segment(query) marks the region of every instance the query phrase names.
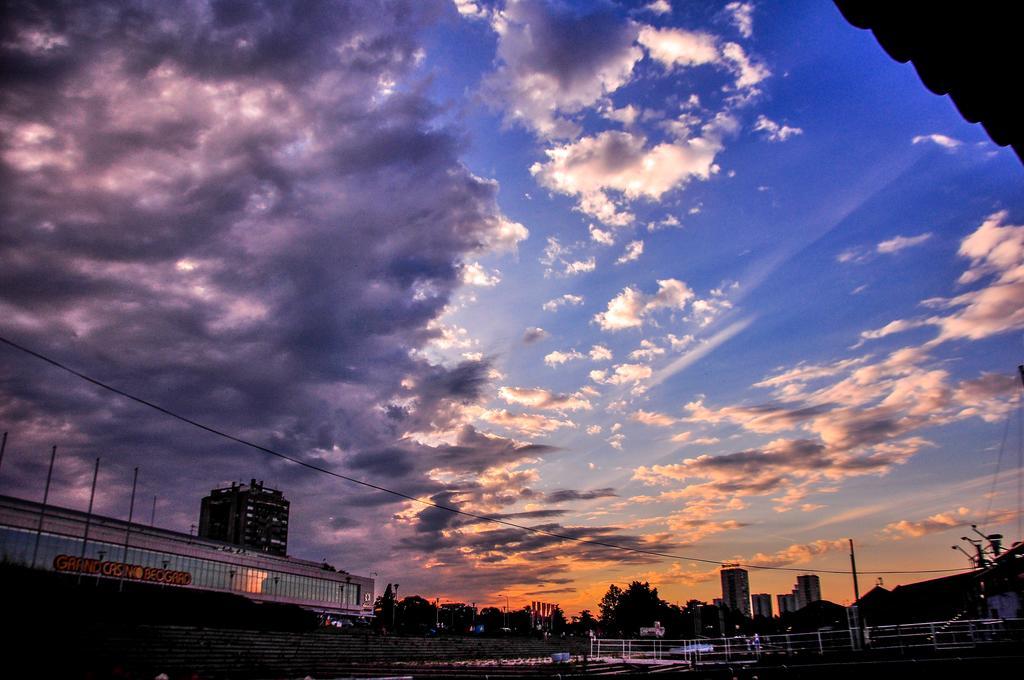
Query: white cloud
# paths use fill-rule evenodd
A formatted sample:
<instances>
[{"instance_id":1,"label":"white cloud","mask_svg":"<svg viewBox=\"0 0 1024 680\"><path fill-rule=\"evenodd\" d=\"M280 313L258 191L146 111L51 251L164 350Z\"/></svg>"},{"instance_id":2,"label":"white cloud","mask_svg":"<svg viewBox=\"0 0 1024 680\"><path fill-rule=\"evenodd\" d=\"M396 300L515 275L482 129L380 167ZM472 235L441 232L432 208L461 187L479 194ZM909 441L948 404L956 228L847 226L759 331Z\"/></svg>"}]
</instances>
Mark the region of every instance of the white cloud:
<instances>
[{"instance_id":1,"label":"white cloud","mask_svg":"<svg viewBox=\"0 0 1024 680\"><path fill-rule=\"evenodd\" d=\"M620 265L639 259L643 252L644 248L644 242L641 240L635 240L626 245L624 253L616 260L615 264Z\"/></svg>"},{"instance_id":2,"label":"white cloud","mask_svg":"<svg viewBox=\"0 0 1024 680\"><path fill-rule=\"evenodd\" d=\"M592 256L585 259L572 260L569 257L576 248L575 246L564 246L554 237L548 237L546 246L539 261L546 266L545 271L545 276L555 275L565 277L571 276L592 271L596 268L596 258Z\"/></svg>"},{"instance_id":3,"label":"white cloud","mask_svg":"<svg viewBox=\"0 0 1024 680\"><path fill-rule=\"evenodd\" d=\"M727 4L724 9L728 12L733 23L743 38L750 38L753 34L753 13L754 7L752 2L741 2L735 1Z\"/></svg>"},{"instance_id":4,"label":"white cloud","mask_svg":"<svg viewBox=\"0 0 1024 680\"><path fill-rule=\"evenodd\" d=\"M601 345L593 345L589 353L589 355L592 361L610 361L614 357L611 351L608 347Z\"/></svg>"},{"instance_id":5,"label":"white cloud","mask_svg":"<svg viewBox=\"0 0 1024 680\"><path fill-rule=\"evenodd\" d=\"M683 310L689 300L694 299L694 293L684 282L674 279L658 280L658 293L646 295L632 286L627 287L608 303L607 310L595 315L594 319L604 331L612 331L643 326L647 314L660 309Z\"/></svg>"},{"instance_id":6,"label":"white cloud","mask_svg":"<svg viewBox=\"0 0 1024 680\"><path fill-rule=\"evenodd\" d=\"M881 328L864 331L860 334L861 341L853 347L858 347L865 341L878 339L924 326L933 323L926 319L911 320L899 319L888 323Z\"/></svg>"},{"instance_id":7,"label":"white cloud","mask_svg":"<svg viewBox=\"0 0 1024 680\"><path fill-rule=\"evenodd\" d=\"M801 564L809 562L818 557L829 552L843 552L849 547L846 539L838 539L836 540L817 540L807 544L795 544L771 554L757 553L749 558L748 563L766 566L782 566L792 564Z\"/></svg>"},{"instance_id":8,"label":"white cloud","mask_svg":"<svg viewBox=\"0 0 1024 680\"><path fill-rule=\"evenodd\" d=\"M1018 387L1012 374L987 374L954 383L944 364L927 366L928 354L922 347L905 347L880 358L868 356L845 359L829 364L801 364L789 370L782 370L754 385L773 389L772 402L707 408L700 398L686 405L684 420L708 426L731 425L759 435L776 435L783 437L748 450L685 459L679 464L637 468L636 478L647 483L680 485L679 498L708 497L725 491L734 496L771 496L779 512L809 504L803 501L809 493L825 491L850 477L885 473L908 460L920 450L935 445L917 434L926 428L975 417L992 422L1002 418L1013 406L1013 396ZM913 326L894 322L884 333L897 332ZM983 259L990 250L982 246L977 255ZM1008 260L1000 271L1016 269ZM681 444L698 444L687 437ZM656 380L645 383L649 388Z\"/></svg>"},{"instance_id":9,"label":"white cloud","mask_svg":"<svg viewBox=\"0 0 1024 680\"><path fill-rule=\"evenodd\" d=\"M528 238L529 230L522 224L502 216L498 216L487 232L481 244L484 249L499 252L516 252L519 242Z\"/></svg>"},{"instance_id":10,"label":"white cloud","mask_svg":"<svg viewBox=\"0 0 1024 680\"><path fill-rule=\"evenodd\" d=\"M641 110L631 104L617 109L610 105L601 109L600 114L607 119L619 122L628 127L633 125L641 115Z\"/></svg>"},{"instance_id":11,"label":"white cloud","mask_svg":"<svg viewBox=\"0 0 1024 680\"><path fill-rule=\"evenodd\" d=\"M932 143L950 150L954 150L962 144L962 141L940 134L930 134L926 135L920 135L913 137L912 144Z\"/></svg>"},{"instance_id":12,"label":"white cloud","mask_svg":"<svg viewBox=\"0 0 1024 680\"><path fill-rule=\"evenodd\" d=\"M548 354L544 357L544 363L552 367L572 361L583 359L586 356L575 350L571 350L567 352L555 351Z\"/></svg>"},{"instance_id":13,"label":"white cloud","mask_svg":"<svg viewBox=\"0 0 1024 680\"><path fill-rule=\"evenodd\" d=\"M883 529L883 533L894 540L910 537L915 538L934 533L951 529L960 526L964 526L968 523L966 517L971 512L965 507L961 507L954 511L934 514L923 520L917 521L903 520L887 524Z\"/></svg>"},{"instance_id":14,"label":"white cloud","mask_svg":"<svg viewBox=\"0 0 1024 680\"><path fill-rule=\"evenodd\" d=\"M561 411L590 410L592 406L590 401L579 394L568 395L564 394L557 394L543 388L528 388L504 386L498 389L498 394L506 403L540 409Z\"/></svg>"},{"instance_id":15,"label":"white cloud","mask_svg":"<svg viewBox=\"0 0 1024 680\"><path fill-rule=\"evenodd\" d=\"M922 244L931 238L932 234L930 232L911 237L897 236L893 238L879 243L876 248L877 252L883 254L892 254L904 249Z\"/></svg>"},{"instance_id":16,"label":"white cloud","mask_svg":"<svg viewBox=\"0 0 1024 680\"><path fill-rule=\"evenodd\" d=\"M958 282L963 285L976 283L986 277L991 277L991 281L981 288L949 298L935 298L923 301L922 306L947 311L924 319L896 319L882 328L861 335L866 339L873 339L923 325L932 325L938 328L938 335L923 346L932 347L956 339L978 340L1024 327L1024 225L1005 225L1008 214L1005 210L991 215L971 234L962 241L958 254L970 260L970 267L959 277Z\"/></svg>"},{"instance_id":17,"label":"white cloud","mask_svg":"<svg viewBox=\"0 0 1024 680\"><path fill-rule=\"evenodd\" d=\"M630 415L631 419L646 425L660 427L670 427L676 424L678 420L663 413L646 411L641 408ZM679 434L671 440L675 441Z\"/></svg>"},{"instance_id":18,"label":"white cloud","mask_svg":"<svg viewBox=\"0 0 1024 680\"><path fill-rule=\"evenodd\" d=\"M689 334L679 337L673 334L667 334L666 338L669 342L672 350L678 352L684 350L692 344L695 340L693 335Z\"/></svg>"},{"instance_id":19,"label":"white cloud","mask_svg":"<svg viewBox=\"0 0 1024 680\"><path fill-rule=\"evenodd\" d=\"M467 410L467 414L479 420L523 434L536 437L564 428L575 428L576 424L570 420L553 418L537 414L514 414L505 409L492 409L475 408Z\"/></svg>"},{"instance_id":20,"label":"white cloud","mask_svg":"<svg viewBox=\"0 0 1024 680\"><path fill-rule=\"evenodd\" d=\"M485 287L492 287L497 285L501 281L500 270L494 270L490 273L482 266L476 262L464 264L462 271L462 279L465 284L474 286Z\"/></svg>"},{"instance_id":21,"label":"white cloud","mask_svg":"<svg viewBox=\"0 0 1024 680\"><path fill-rule=\"evenodd\" d=\"M448 325L436 319L428 323L428 329L437 335L430 340L430 345L442 350L453 349L468 349L477 344L476 340L470 337L467 329L456 325Z\"/></svg>"},{"instance_id":22,"label":"white cloud","mask_svg":"<svg viewBox=\"0 0 1024 680\"><path fill-rule=\"evenodd\" d=\"M590 375L591 379L598 383L616 385L635 385L648 378L652 375L652 369L648 366L640 364L635 364L625 363L615 365L611 373L601 370L590 371Z\"/></svg>"},{"instance_id":23,"label":"white cloud","mask_svg":"<svg viewBox=\"0 0 1024 680\"><path fill-rule=\"evenodd\" d=\"M609 445L613 448L619 450L623 450L623 444L625 440L625 435L618 433L614 434L606 440Z\"/></svg>"},{"instance_id":24,"label":"white cloud","mask_svg":"<svg viewBox=\"0 0 1024 680\"><path fill-rule=\"evenodd\" d=\"M602 245L609 246L614 244L614 236L611 230L603 230L597 227L593 224L590 224L588 228L591 240L592 240Z\"/></svg>"},{"instance_id":25,"label":"white cloud","mask_svg":"<svg viewBox=\"0 0 1024 680\"><path fill-rule=\"evenodd\" d=\"M959 278L959 283L964 284L972 283L987 275L994 274L1001 274L1000 279L1007 282L1024 278L1024 273L1020 269L1024 260L1024 226L1003 225L1009 214L1005 211L1000 211L988 217L978 229L962 241L958 254L971 260L971 268Z\"/></svg>"},{"instance_id":26,"label":"white cloud","mask_svg":"<svg viewBox=\"0 0 1024 680\"><path fill-rule=\"evenodd\" d=\"M671 4L666 0L655 0L642 8L645 10L657 14L666 14L671 13L672 9Z\"/></svg>"},{"instance_id":27,"label":"white cloud","mask_svg":"<svg viewBox=\"0 0 1024 680\"><path fill-rule=\"evenodd\" d=\"M483 3L473 0L453 0L456 9L461 16L470 19L486 19L489 14Z\"/></svg>"},{"instance_id":28,"label":"white cloud","mask_svg":"<svg viewBox=\"0 0 1024 680\"><path fill-rule=\"evenodd\" d=\"M716 63L721 60L715 36L709 33L689 31L684 29L672 28L660 29L645 25L639 32L638 42L647 49L653 59L668 67L689 66Z\"/></svg>"},{"instance_id":29,"label":"white cloud","mask_svg":"<svg viewBox=\"0 0 1024 680\"><path fill-rule=\"evenodd\" d=\"M527 344L531 344L545 339L549 337L549 333L542 328L538 327L528 327L524 333L523 338L523 342Z\"/></svg>"},{"instance_id":30,"label":"white cloud","mask_svg":"<svg viewBox=\"0 0 1024 680\"><path fill-rule=\"evenodd\" d=\"M607 8L593 8L587 13L577 13L563 5L553 5L537 0L513 0L502 10L494 13L491 24L498 37L497 59L499 66L485 81L485 90L492 101L502 106L507 121L521 124L546 138L575 137L580 128L571 116L595 104L630 81L634 66L644 54L634 43L637 33L635 23L623 21Z\"/></svg>"},{"instance_id":31,"label":"white cloud","mask_svg":"<svg viewBox=\"0 0 1024 680\"><path fill-rule=\"evenodd\" d=\"M945 300L929 301L932 305L954 310L950 315L932 318L940 328L940 334L931 344L936 344L958 338L976 340L1024 327L1024 229L1024 225L1003 225L1008 213L1003 211L989 216L979 228L962 242L958 254L971 259L971 267L958 279L961 284L974 283L989 275L994 279L985 287Z\"/></svg>"},{"instance_id":32,"label":"white cloud","mask_svg":"<svg viewBox=\"0 0 1024 680\"><path fill-rule=\"evenodd\" d=\"M787 125L774 122L762 114L758 118L753 129L756 131L761 131L765 132L768 139L773 142L781 142L787 140L789 137L802 134L803 130L797 127L791 127Z\"/></svg>"},{"instance_id":33,"label":"white cloud","mask_svg":"<svg viewBox=\"0 0 1024 680\"><path fill-rule=\"evenodd\" d=\"M650 232L654 232L662 229L682 227L681 223L678 218L672 215L669 215L658 222L649 222L646 229Z\"/></svg>"},{"instance_id":34,"label":"white cloud","mask_svg":"<svg viewBox=\"0 0 1024 680\"><path fill-rule=\"evenodd\" d=\"M658 356L664 355L666 351L664 348L658 346L650 340L645 339L641 341L641 347L632 351L629 355L630 359L649 362Z\"/></svg>"},{"instance_id":35,"label":"white cloud","mask_svg":"<svg viewBox=\"0 0 1024 680\"><path fill-rule=\"evenodd\" d=\"M872 255L871 251L863 247L852 247L841 252L836 256L836 260L841 263L847 263L862 264L872 259Z\"/></svg>"},{"instance_id":36,"label":"white cloud","mask_svg":"<svg viewBox=\"0 0 1024 680\"><path fill-rule=\"evenodd\" d=\"M706 326L725 311L730 309L734 306L725 296L724 291L717 289L712 291L711 297L703 299L694 299L691 304L691 313L689 318L701 326Z\"/></svg>"},{"instance_id":37,"label":"white cloud","mask_svg":"<svg viewBox=\"0 0 1024 680\"><path fill-rule=\"evenodd\" d=\"M546 302L541 306L544 311L556 311L563 306L578 306L584 304L584 299L582 296L571 294L565 294L559 297L554 298Z\"/></svg>"},{"instance_id":38,"label":"white cloud","mask_svg":"<svg viewBox=\"0 0 1024 680\"><path fill-rule=\"evenodd\" d=\"M563 271L564 276L571 276L583 273L594 271L596 267L596 258L592 256L583 260L578 260L567 262Z\"/></svg>"},{"instance_id":39,"label":"white cloud","mask_svg":"<svg viewBox=\"0 0 1024 680\"><path fill-rule=\"evenodd\" d=\"M548 237L546 243L543 253L539 261L544 264L550 267L563 258L563 257L571 252L571 247L563 246L557 238L553 237Z\"/></svg>"},{"instance_id":40,"label":"white cloud","mask_svg":"<svg viewBox=\"0 0 1024 680\"><path fill-rule=\"evenodd\" d=\"M836 260L841 263L863 264L872 260L879 254L894 254L904 249L922 244L931 238L932 234L928 232L913 237L898 236L879 243L873 248L866 246L855 246L842 251L837 255Z\"/></svg>"},{"instance_id":41,"label":"white cloud","mask_svg":"<svg viewBox=\"0 0 1024 680\"><path fill-rule=\"evenodd\" d=\"M742 47L738 43L729 42L722 47L722 55L729 62L736 76L735 86L740 89L752 88L770 76L771 72L765 65L755 62L748 57Z\"/></svg>"},{"instance_id":42,"label":"white cloud","mask_svg":"<svg viewBox=\"0 0 1024 680\"><path fill-rule=\"evenodd\" d=\"M535 163L530 170L541 185L555 192L578 197L577 209L608 225L623 226L632 222L635 216L626 208L630 202L641 198L657 202L669 191L683 187L693 178L706 180L717 171L714 158L723 148L723 136L734 131L738 123L730 116L721 114L702 128L702 136L676 140L647 147L645 136L623 131L604 131L593 137L584 137L575 142L545 150L548 161Z\"/></svg>"}]
</instances>

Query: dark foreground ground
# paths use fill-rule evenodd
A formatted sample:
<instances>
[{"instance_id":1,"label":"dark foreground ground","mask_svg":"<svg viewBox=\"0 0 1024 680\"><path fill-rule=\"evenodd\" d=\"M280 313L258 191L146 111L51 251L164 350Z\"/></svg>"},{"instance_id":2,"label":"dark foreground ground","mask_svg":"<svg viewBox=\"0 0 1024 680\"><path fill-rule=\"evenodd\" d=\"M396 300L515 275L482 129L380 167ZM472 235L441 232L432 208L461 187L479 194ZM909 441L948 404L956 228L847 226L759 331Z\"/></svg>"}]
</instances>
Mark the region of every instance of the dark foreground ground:
<instances>
[{"instance_id":1,"label":"dark foreground ground","mask_svg":"<svg viewBox=\"0 0 1024 680\"><path fill-rule=\"evenodd\" d=\"M71 579L0 566L0 678L43 678L143 680L165 675L172 680L270 680L280 678L534 678L645 677L650 675L721 680L739 679L824 678L828 680L955 677L964 680L1024 677L1024 645L1017 643L975 649L921 650L919 657L899 656L899 651L814 655L765 659L756 666L737 664L692 669L681 666L644 666L588 659L589 644L583 639L539 641L521 638L420 638L376 635L366 631L318 629L306 613L298 609L258 605L242 598L169 589L142 589ZM575 654L573 664L552 664L549 656L556 651Z\"/></svg>"}]
</instances>

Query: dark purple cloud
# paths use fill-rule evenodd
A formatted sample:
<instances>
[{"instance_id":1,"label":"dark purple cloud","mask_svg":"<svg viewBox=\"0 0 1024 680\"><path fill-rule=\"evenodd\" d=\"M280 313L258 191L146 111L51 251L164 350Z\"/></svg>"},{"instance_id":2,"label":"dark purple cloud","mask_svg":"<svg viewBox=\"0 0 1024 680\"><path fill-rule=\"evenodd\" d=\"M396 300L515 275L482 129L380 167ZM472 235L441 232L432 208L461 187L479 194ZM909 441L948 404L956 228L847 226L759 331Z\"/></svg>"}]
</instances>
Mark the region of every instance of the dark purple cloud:
<instances>
[{"instance_id":1,"label":"dark purple cloud","mask_svg":"<svg viewBox=\"0 0 1024 680\"><path fill-rule=\"evenodd\" d=\"M487 361L434 365L419 350L440 332L433 324L459 285L464 258L513 247L527 231L500 214L496 184L476 177L463 166L464 134L442 123L416 68L419 31L439 13L440 2L219 2L14 3L0 28L0 175L5 190L0 194L0 308L3 334L141 397L307 461L449 506L484 500L493 509L538 495L519 478L485 484L475 478L489 468L556 453L555 449L488 435L460 422L460 407L479 402L489 381ZM359 572L394 570L393 551L434 550L447 530L463 526L466 518L429 508L408 521L393 520L406 506L400 499L311 472L202 433L104 392L5 348L0 351L0 426L11 431L0 493L39 497L50 443L61 446L52 501L83 508L94 456L103 457L98 511L125 516L131 467L141 467L140 498L158 497L158 524L185 531L197 520L200 497L219 483L256 477L285 492L292 502L291 552ZM534 585L565 582L548 571L498 567L468 584L481 592L501 579ZM403 583L427 587L447 579L442 570L424 572L405 562ZM455 443L425 445L408 434L455 430ZM524 519L558 517L560 510L538 509L504 515ZM466 569L465 557L437 554L436 562ZM443 468L455 481L444 484L429 472Z\"/></svg>"},{"instance_id":2,"label":"dark purple cloud","mask_svg":"<svg viewBox=\"0 0 1024 680\"><path fill-rule=\"evenodd\" d=\"M615 488L600 488L592 490L583 491L568 489L557 490L546 494L545 499L551 503L559 503L577 500L590 500L600 498L617 496Z\"/></svg>"}]
</instances>

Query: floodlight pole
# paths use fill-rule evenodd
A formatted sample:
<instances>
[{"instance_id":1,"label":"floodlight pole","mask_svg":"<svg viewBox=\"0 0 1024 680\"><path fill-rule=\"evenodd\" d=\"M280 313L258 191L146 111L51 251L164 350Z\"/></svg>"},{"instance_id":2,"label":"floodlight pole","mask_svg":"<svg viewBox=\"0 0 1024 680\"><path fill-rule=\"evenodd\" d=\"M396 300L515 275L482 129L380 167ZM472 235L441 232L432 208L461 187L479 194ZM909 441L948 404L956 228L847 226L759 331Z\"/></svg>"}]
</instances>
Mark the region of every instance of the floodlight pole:
<instances>
[{"instance_id":1,"label":"floodlight pole","mask_svg":"<svg viewBox=\"0 0 1024 680\"><path fill-rule=\"evenodd\" d=\"M53 444L42 504L37 531L31 566L34 568L36 564L45 514L47 505L49 492L57 447Z\"/></svg>"},{"instance_id":2,"label":"floodlight pole","mask_svg":"<svg viewBox=\"0 0 1024 680\"><path fill-rule=\"evenodd\" d=\"M133 473L133 481L128 520L126 527L124 548L123 553L121 576L119 580L119 592L123 592L124 578L124 574L127 569L128 564L127 555L131 526L133 520L134 506L136 492L138 473L139 468L135 467Z\"/></svg>"},{"instance_id":3,"label":"floodlight pole","mask_svg":"<svg viewBox=\"0 0 1024 680\"><path fill-rule=\"evenodd\" d=\"M90 527L97 481L100 458L97 457L95 463L87 514L84 530L82 545L80 567L79 565L77 582L81 584L82 570L82 566L84 562Z\"/></svg>"}]
</instances>

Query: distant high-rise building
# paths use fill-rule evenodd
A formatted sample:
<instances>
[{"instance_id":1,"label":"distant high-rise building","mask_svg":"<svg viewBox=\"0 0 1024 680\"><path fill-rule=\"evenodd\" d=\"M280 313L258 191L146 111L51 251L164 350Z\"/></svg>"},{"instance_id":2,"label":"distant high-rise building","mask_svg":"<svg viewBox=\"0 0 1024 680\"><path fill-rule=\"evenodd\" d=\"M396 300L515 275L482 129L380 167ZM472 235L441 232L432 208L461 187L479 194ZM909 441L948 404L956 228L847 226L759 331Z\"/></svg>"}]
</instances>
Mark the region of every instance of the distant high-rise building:
<instances>
[{"instance_id":1,"label":"distant high-rise building","mask_svg":"<svg viewBox=\"0 0 1024 680\"><path fill-rule=\"evenodd\" d=\"M795 597L797 609L801 609L812 603L822 599L821 594L820 580L818 576L813 574L807 575L799 575L793 593Z\"/></svg>"},{"instance_id":2,"label":"distant high-rise building","mask_svg":"<svg viewBox=\"0 0 1024 680\"><path fill-rule=\"evenodd\" d=\"M778 594L777 597L778 610L780 616L787 613L797 611L795 595L791 594Z\"/></svg>"},{"instance_id":3,"label":"distant high-rise building","mask_svg":"<svg viewBox=\"0 0 1024 680\"><path fill-rule=\"evenodd\" d=\"M773 614L771 598L770 594L751 594L752 612L754 617L760 616L771 619Z\"/></svg>"},{"instance_id":4,"label":"distant high-rise building","mask_svg":"<svg viewBox=\"0 0 1024 680\"><path fill-rule=\"evenodd\" d=\"M723 604L750 619L751 611L748 572L741 568L724 564L721 572L722 596Z\"/></svg>"},{"instance_id":5,"label":"distant high-rise building","mask_svg":"<svg viewBox=\"0 0 1024 680\"><path fill-rule=\"evenodd\" d=\"M276 555L286 556L287 549L289 501L284 498L282 492L264 487L262 483L252 479L249 485L232 483L230 487L212 490L209 496L202 499L199 529L200 537L221 541Z\"/></svg>"}]
</instances>

